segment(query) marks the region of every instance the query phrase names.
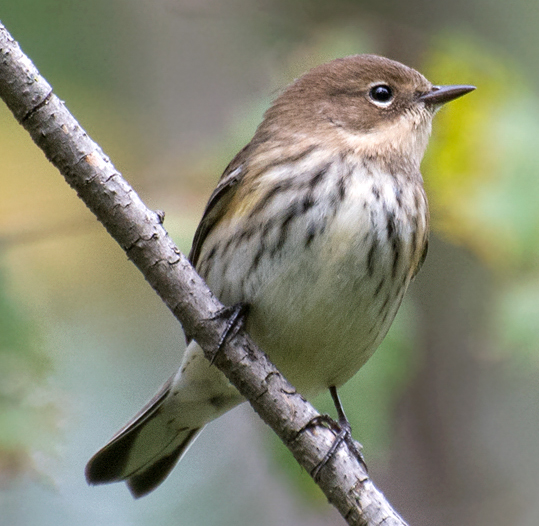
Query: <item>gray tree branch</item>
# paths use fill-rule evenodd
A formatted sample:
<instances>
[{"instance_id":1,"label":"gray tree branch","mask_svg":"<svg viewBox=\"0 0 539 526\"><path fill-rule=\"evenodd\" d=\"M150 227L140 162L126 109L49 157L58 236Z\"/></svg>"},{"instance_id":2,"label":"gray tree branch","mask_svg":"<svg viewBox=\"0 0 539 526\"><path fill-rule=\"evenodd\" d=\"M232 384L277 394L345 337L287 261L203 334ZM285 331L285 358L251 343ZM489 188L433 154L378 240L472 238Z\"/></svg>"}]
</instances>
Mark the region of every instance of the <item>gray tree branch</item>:
<instances>
[{"instance_id":1,"label":"gray tree branch","mask_svg":"<svg viewBox=\"0 0 539 526\"><path fill-rule=\"evenodd\" d=\"M148 209L137 194L122 177L98 145L91 139L52 91L51 87L39 73L28 57L24 55L4 26L0 24L0 95L15 117L79 196L124 250L191 337L197 340L208 356L212 356L227 322L215 316L223 307L169 237L162 224L161 214ZM290 450L300 465L311 474L335 440L335 432L326 427L307 425L319 414L284 378L243 330L227 341L214 363L229 379ZM350 525L370 525L401 526L405 524L370 480L362 465L344 442L316 477L317 484Z\"/></svg>"}]
</instances>

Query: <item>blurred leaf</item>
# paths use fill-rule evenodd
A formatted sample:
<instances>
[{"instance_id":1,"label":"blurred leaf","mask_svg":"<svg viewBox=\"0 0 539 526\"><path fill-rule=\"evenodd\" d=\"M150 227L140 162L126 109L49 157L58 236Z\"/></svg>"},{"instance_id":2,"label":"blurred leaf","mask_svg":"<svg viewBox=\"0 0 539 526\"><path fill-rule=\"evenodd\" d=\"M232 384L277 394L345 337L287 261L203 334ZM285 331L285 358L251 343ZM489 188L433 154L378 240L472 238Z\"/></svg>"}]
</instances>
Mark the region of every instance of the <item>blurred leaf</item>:
<instances>
[{"instance_id":1,"label":"blurred leaf","mask_svg":"<svg viewBox=\"0 0 539 526\"><path fill-rule=\"evenodd\" d=\"M464 244L495 272L501 282L490 305L492 316L488 321L489 357L504 355L519 363L539 367L539 333L537 329L539 289L537 273L539 266L539 151L536 140L539 135L539 98L525 75L516 70L511 59L498 50L493 51L468 38L452 35L441 40L427 62L427 74L433 81L443 83L469 83L477 86L477 91L449 105L441 111L435 122L433 139L427 153L423 169L433 214L433 228L456 243Z\"/></svg>"},{"instance_id":2,"label":"blurred leaf","mask_svg":"<svg viewBox=\"0 0 539 526\"><path fill-rule=\"evenodd\" d=\"M107 0L93 0L89 4L62 0L19 0L11 2L2 2L2 21L18 41L22 43L23 50L31 57L41 71L58 89L57 82L69 79L79 78L80 84L97 89L115 89L118 69L124 67L125 58L124 51L136 44L138 37L136 27L128 23L131 10L120 3Z\"/></svg>"},{"instance_id":3,"label":"blurred leaf","mask_svg":"<svg viewBox=\"0 0 539 526\"><path fill-rule=\"evenodd\" d=\"M518 268L537 268L539 252L539 208L536 203L539 193L539 150L536 145L539 134L539 100L523 74L515 70L510 59L498 51L494 53L475 42L460 35L443 38L427 61L426 74L432 81L446 84L467 83L477 85L477 91L450 104L440 112L435 121L433 138L427 152L423 168L433 215L433 227L454 242L465 244L494 268L514 271Z\"/></svg>"},{"instance_id":4,"label":"blurred leaf","mask_svg":"<svg viewBox=\"0 0 539 526\"><path fill-rule=\"evenodd\" d=\"M490 332L497 343L496 348L501 350L501 354L518 364L527 367L532 363L535 368L539 368L539 332L536 324L539 319L539 281L537 277L533 280L524 277L514 282L510 282L501 287L499 292L491 322Z\"/></svg>"},{"instance_id":5,"label":"blurred leaf","mask_svg":"<svg viewBox=\"0 0 539 526\"><path fill-rule=\"evenodd\" d=\"M34 451L44 449L44 435L54 427L56 420L56 410L43 387L46 376L51 367L51 362L41 348L36 328L17 308L14 301L6 295L6 289L3 276L0 274L0 485L23 472L35 470L32 458Z\"/></svg>"}]
</instances>

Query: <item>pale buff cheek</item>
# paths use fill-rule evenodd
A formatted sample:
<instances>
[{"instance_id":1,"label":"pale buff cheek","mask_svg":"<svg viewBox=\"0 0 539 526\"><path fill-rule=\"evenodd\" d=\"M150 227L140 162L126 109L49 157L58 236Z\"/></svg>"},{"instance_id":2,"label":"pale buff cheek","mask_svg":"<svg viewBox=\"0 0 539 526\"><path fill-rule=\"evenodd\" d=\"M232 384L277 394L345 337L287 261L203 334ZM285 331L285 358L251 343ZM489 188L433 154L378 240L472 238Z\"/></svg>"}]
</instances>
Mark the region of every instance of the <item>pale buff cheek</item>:
<instances>
[{"instance_id":1,"label":"pale buff cheek","mask_svg":"<svg viewBox=\"0 0 539 526\"><path fill-rule=\"evenodd\" d=\"M432 115L428 112L411 112L402 116L394 122L389 123L373 132L368 134L355 134L340 129L341 137L349 147L355 151L359 157L366 154L370 156L377 157L397 153L406 157L419 166L427 145L432 125Z\"/></svg>"}]
</instances>

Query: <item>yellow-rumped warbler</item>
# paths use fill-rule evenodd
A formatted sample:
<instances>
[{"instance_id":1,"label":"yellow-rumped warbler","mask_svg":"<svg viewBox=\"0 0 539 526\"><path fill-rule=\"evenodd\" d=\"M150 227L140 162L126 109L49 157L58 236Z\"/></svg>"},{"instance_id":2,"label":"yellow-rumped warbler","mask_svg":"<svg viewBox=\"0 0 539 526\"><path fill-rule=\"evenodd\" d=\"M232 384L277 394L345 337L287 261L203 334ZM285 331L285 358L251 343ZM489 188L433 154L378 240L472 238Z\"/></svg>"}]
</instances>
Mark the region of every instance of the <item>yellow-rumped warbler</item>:
<instances>
[{"instance_id":1,"label":"yellow-rumped warbler","mask_svg":"<svg viewBox=\"0 0 539 526\"><path fill-rule=\"evenodd\" d=\"M336 399L336 388L350 379L371 356L388 331L407 288L423 262L427 249L429 214L419 166L428 141L433 116L441 105L475 89L471 86L434 86L417 71L388 59L371 55L359 55L338 59L313 69L290 85L269 108L250 143L230 162L213 193L195 235L190 260L224 305L247 304L246 330L300 393L310 396L329 388ZM163 481L204 425L244 400L219 370L211 366L194 340L188 346L179 369L148 404L91 459L85 471L91 485L125 480L134 497L146 495Z\"/></svg>"}]
</instances>

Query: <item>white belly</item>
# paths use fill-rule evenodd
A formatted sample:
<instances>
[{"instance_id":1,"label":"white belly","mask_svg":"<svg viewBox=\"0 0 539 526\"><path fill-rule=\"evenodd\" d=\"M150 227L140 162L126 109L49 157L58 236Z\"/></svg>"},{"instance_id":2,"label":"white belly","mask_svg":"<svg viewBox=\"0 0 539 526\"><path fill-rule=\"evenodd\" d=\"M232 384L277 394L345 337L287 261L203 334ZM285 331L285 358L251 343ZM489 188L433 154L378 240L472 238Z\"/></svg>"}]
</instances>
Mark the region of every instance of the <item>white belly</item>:
<instances>
[{"instance_id":1,"label":"white belly","mask_svg":"<svg viewBox=\"0 0 539 526\"><path fill-rule=\"evenodd\" d=\"M329 179L327 187L321 187L314 205L288 223L285 242L279 240L282 223L267 229L264 237L257 235L226 253L226 264L216 258L206 274L207 282L224 304L247 303L250 307L247 323L248 332L293 385L301 392L310 396L332 385L339 386L353 376L372 354L389 329L412 275L412 262L416 257L418 226L417 215L412 222L409 215L415 195L411 190L395 194L395 179L391 176L365 177L360 173L349 182L344 199L332 208L330 200L322 198L335 187ZM208 247L232 228L240 230L247 228L245 214L213 232L207 241ZM271 206L282 209L286 198L292 203L291 196L284 194L281 201L274 199L268 205L267 216L271 218ZM426 232L426 205L418 227ZM264 244L264 257L255 257ZM262 231L265 223L261 222L258 230ZM309 238L309 231L317 233Z\"/></svg>"}]
</instances>

